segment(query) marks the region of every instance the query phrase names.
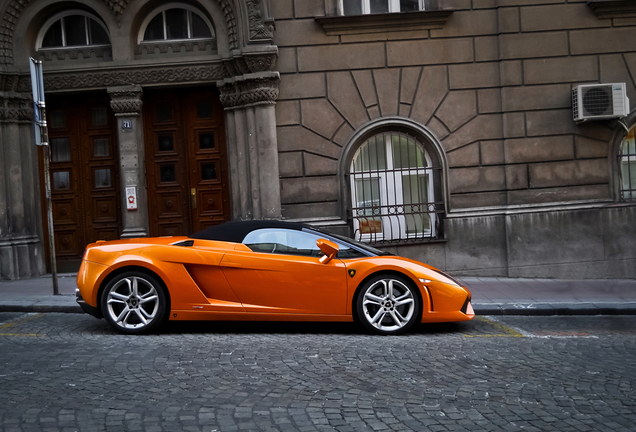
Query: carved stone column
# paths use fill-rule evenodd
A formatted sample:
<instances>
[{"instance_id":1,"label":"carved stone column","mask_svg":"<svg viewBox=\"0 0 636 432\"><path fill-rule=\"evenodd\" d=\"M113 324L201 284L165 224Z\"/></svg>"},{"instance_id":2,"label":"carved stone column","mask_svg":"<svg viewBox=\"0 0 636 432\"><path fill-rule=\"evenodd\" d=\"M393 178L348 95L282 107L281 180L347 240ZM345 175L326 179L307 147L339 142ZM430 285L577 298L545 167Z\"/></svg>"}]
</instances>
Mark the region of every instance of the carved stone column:
<instances>
[{"instance_id":1,"label":"carved stone column","mask_svg":"<svg viewBox=\"0 0 636 432\"><path fill-rule=\"evenodd\" d=\"M0 74L0 279L13 279L34 277L45 273L45 256L42 241L42 234L38 155L37 148L34 142L32 126L33 118L32 100L29 93L17 92L19 76Z\"/></svg>"},{"instance_id":2,"label":"carved stone column","mask_svg":"<svg viewBox=\"0 0 636 432\"><path fill-rule=\"evenodd\" d=\"M275 102L278 97L278 86L280 79L278 72L259 72L239 76L218 82L221 93L221 100L226 110L226 125L233 211L233 219L277 219L281 217L280 187L275 112Z\"/></svg>"},{"instance_id":3,"label":"carved stone column","mask_svg":"<svg viewBox=\"0 0 636 432\"><path fill-rule=\"evenodd\" d=\"M122 221L123 227L122 238L144 237L148 235L149 229L147 192L145 174L145 157L143 127L143 121L141 117L142 99L142 88L138 86L121 86L117 87L108 87L107 90L111 97L111 107L117 119L122 206ZM128 199L126 189L135 187L137 210L127 210Z\"/></svg>"}]
</instances>

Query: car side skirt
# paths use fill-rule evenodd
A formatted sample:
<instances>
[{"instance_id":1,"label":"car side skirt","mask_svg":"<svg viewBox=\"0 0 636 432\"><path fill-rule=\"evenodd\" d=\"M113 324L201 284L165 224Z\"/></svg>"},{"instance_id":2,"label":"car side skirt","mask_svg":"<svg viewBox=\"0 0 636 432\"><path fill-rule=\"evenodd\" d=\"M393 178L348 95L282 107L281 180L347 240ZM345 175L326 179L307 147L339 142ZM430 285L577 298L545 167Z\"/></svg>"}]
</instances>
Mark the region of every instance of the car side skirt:
<instances>
[{"instance_id":1,"label":"car side skirt","mask_svg":"<svg viewBox=\"0 0 636 432\"><path fill-rule=\"evenodd\" d=\"M171 310L169 318L172 321L195 321L199 320L222 321L280 321L335 322L353 322L353 317L349 315L331 315L309 314L293 314L265 313L231 312L179 310Z\"/></svg>"}]
</instances>

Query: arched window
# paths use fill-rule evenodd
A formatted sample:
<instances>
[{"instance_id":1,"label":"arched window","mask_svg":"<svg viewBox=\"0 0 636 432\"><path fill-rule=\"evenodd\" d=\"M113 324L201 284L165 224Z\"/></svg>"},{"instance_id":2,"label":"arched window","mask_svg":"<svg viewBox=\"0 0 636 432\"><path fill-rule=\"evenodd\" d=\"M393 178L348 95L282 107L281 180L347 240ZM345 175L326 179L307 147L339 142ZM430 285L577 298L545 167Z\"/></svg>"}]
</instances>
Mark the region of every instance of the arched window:
<instances>
[{"instance_id":1,"label":"arched window","mask_svg":"<svg viewBox=\"0 0 636 432\"><path fill-rule=\"evenodd\" d=\"M384 132L375 135L365 141L355 153L350 166L350 180L354 237L359 240L374 243L380 242L415 241L437 237L439 233L439 218L437 213L442 211L442 203L435 200L435 173L440 171L439 166L435 166L427 149L418 139L401 132Z\"/></svg>"},{"instance_id":2,"label":"arched window","mask_svg":"<svg viewBox=\"0 0 636 432\"><path fill-rule=\"evenodd\" d=\"M87 12L78 10L71 10L56 15L47 21L42 28L38 40L38 49L45 49L73 47L98 46L110 45L110 40L107 28L100 19Z\"/></svg>"},{"instance_id":3,"label":"arched window","mask_svg":"<svg viewBox=\"0 0 636 432\"><path fill-rule=\"evenodd\" d=\"M186 5L179 5L171 4L153 12L147 20L142 24L142 35L139 42L149 42L178 40L201 39L209 39L214 38L213 26L205 17L193 8Z\"/></svg>"},{"instance_id":4,"label":"arched window","mask_svg":"<svg viewBox=\"0 0 636 432\"><path fill-rule=\"evenodd\" d=\"M621 144L618 159L621 177L620 186L620 191L621 199L628 201L632 200L636 200L636 150L635 129L632 129L624 139Z\"/></svg>"}]
</instances>

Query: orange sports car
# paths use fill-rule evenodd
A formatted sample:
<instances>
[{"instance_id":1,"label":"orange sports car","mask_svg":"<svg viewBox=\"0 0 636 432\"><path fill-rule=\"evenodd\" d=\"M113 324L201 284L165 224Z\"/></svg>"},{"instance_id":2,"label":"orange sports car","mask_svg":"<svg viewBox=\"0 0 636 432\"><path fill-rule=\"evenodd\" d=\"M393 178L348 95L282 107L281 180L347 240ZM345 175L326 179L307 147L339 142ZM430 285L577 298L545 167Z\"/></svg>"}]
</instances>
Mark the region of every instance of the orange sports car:
<instances>
[{"instance_id":1,"label":"orange sports car","mask_svg":"<svg viewBox=\"0 0 636 432\"><path fill-rule=\"evenodd\" d=\"M99 318L103 317L119 332L131 334L148 333L165 320L346 321L358 321L372 332L385 335L402 333L418 322L445 322L471 320L474 316L470 292L453 278L425 264L395 256L350 239L321 231L308 225L279 221L229 222L211 227L187 237L142 238L94 243L87 247L77 279L77 300L85 312Z\"/></svg>"}]
</instances>

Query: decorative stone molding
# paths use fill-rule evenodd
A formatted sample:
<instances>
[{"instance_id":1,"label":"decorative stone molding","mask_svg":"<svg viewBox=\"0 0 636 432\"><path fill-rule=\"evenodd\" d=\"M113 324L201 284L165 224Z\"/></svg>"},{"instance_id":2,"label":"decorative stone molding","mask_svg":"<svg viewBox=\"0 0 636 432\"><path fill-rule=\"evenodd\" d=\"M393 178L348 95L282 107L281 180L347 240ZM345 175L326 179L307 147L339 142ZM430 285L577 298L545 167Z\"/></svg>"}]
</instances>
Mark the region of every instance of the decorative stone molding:
<instances>
[{"instance_id":1,"label":"decorative stone molding","mask_svg":"<svg viewBox=\"0 0 636 432\"><path fill-rule=\"evenodd\" d=\"M20 91L19 87L21 76L17 74L8 74L0 73L0 92L4 92L11 91L11 92Z\"/></svg>"},{"instance_id":2,"label":"decorative stone molding","mask_svg":"<svg viewBox=\"0 0 636 432\"><path fill-rule=\"evenodd\" d=\"M277 54L266 54L264 55L245 55L244 60L251 73L255 73L260 72L269 71L273 70L276 64L277 58Z\"/></svg>"},{"instance_id":3,"label":"decorative stone molding","mask_svg":"<svg viewBox=\"0 0 636 432\"><path fill-rule=\"evenodd\" d=\"M38 59L44 61L50 61L54 59L59 60L64 60L68 59L75 60L79 58L82 59L86 59L97 58L105 60L112 60L112 49L110 45L105 45L101 46L76 47L70 48L48 49L38 50Z\"/></svg>"},{"instance_id":4,"label":"decorative stone molding","mask_svg":"<svg viewBox=\"0 0 636 432\"><path fill-rule=\"evenodd\" d=\"M119 19L128 5L130 0L104 0L104 1L113 12L119 22Z\"/></svg>"},{"instance_id":5,"label":"decorative stone molding","mask_svg":"<svg viewBox=\"0 0 636 432\"><path fill-rule=\"evenodd\" d=\"M34 119L33 103L30 95L26 95L12 92L0 92L0 123L31 123Z\"/></svg>"},{"instance_id":6,"label":"decorative stone molding","mask_svg":"<svg viewBox=\"0 0 636 432\"><path fill-rule=\"evenodd\" d=\"M137 116L141 114L142 104L142 96L143 94L141 86L128 86L124 87L117 87L106 89L112 98L110 104L111 108L117 117L121 117L126 116L126 117Z\"/></svg>"},{"instance_id":7,"label":"decorative stone molding","mask_svg":"<svg viewBox=\"0 0 636 432\"><path fill-rule=\"evenodd\" d=\"M280 77L277 72L270 72L261 74L250 74L239 77L228 79L218 83L220 94L220 100L226 109L234 109L248 106L267 105L273 105L277 99L279 94L279 85Z\"/></svg>"},{"instance_id":8,"label":"decorative stone molding","mask_svg":"<svg viewBox=\"0 0 636 432\"><path fill-rule=\"evenodd\" d=\"M70 89L84 89L103 88L112 86L131 85L143 85L159 83L173 83L206 82L222 79L227 77L225 69L221 63L210 64L212 65L200 66L169 67L125 70L119 69L107 71L88 71L44 74L44 86L47 91Z\"/></svg>"},{"instance_id":9,"label":"decorative stone molding","mask_svg":"<svg viewBox=\"0 0 636 432\"><path fill-rule=\"evenodd\" d=\"M229 46L230 50L238 49L237 27L235 14L231 4L230 5L230 0L218 0L219 5L222 9L225 16L226 23L228 30L228 38Z\"/></svg>"},{"instance_id":10,"label":"decorative stone molding","mask_svg":"<svg viewBox=\"0 0 636 432\"><path fill-rule=\"evenodd\" d=\"M323 28L327 35L334 35L355 34L400 31L421 30L436 29L443 28L449 17L453 13L454 9L435 9L412 12L406 12L349 16L339 16L317 17L315 19Z\"/></svg>"},{"instance_id":11,"label":"decorative stone molding","mask_svg":"<svg viewBox=\"0 0 636 432\"><path fill-rule=\"evenodd\" d=\"M227 77L239 76L245 74L250 73L250 70L244 58L242 57L239 57L228 60L224 60L223 63Z\"/></svg>"},{"instance_id":12,"label":"decorative stone molding","mask_svg":"<svg viewBox=\"0 0 636 432\"><path fill-rule=\"evenodd\" d=\"M165 54L169 52L176 53L182 52L182 47L185 52L194 52L195 50L199 52L204 52L217 51L216 39L211 39L172 41L143 42L137 45L135 53L139 55L145 54L149 55L156 54Z\"/></svg>"},{"instance_id":13,"label":"decorative stone molding","mask_svg":"<svg viewBox=\"0 0 636 432\"><path fill-rule=\"evenodd\" d=\"M264 72L273 70L276 64L278 55L277 50L269 52L250 54L244 53L243 57L237 57L223 62L223 66L225 67L227 76L230 77L253 73Z\"/></svg>"},{"instance_id":14,"label":"decorative stone molding","mask_svg":"<svg viewBox=\"0 0 636 432\"><path fill-rule=\"evenodd\" d=\"M632 17L636 17L636 3L632 0L588 0L588 4L600 20L601 19L624 18Z\"/></svg>"},{"instance_id":15,"label":"decorative stone molding","mask_svg":"<svg viewBox=\"0 0 636 432\"><path fill-rule=\"evenodd\" d=\"M249 22L250 40L269 40L273 39L274 25L273 20L269 19L263 19L263 15L261 5L261 0L245 0L247 8Z\"/></svg>"}]
</instances>

